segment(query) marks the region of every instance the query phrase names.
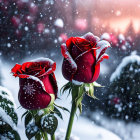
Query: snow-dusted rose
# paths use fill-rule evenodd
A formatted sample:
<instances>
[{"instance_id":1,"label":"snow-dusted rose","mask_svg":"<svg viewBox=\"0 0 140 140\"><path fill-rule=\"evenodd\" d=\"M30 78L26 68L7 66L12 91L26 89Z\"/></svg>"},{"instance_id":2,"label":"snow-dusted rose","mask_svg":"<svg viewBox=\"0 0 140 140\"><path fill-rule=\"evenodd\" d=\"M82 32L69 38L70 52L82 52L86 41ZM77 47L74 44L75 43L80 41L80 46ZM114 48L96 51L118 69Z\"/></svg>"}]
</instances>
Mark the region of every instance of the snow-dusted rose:
<instances>
[{"instance_id":1,"label":"snow-dusted rose","mask_svg":"<svg viewBox=\"0 0 140 140\"><path fill-rule=\"evenodd\" d=\"M109 57L105 52L108 47L110 47L110 45L107 41L103 40L99 41L101 40L96 36L95 37L92 33L88 33L81 37L72 37L67 40L66 43L61 45L61 50L62 54L64 57L64 59L62 67L62 71L63 75L66 79L70 81L74 80L79 82L90 83L91 83L97 80L98 77L100 72L100 62L104 60L102 59L108 59Z\"/></svg>"},{"instance_id":2,"label":"snow-dusted rose","mask_svg":"<svg viewBox=\"0 0 140 140\"><path fill-rule=\"evenodd\" d=\"M15 77L19 77L19 82L20 88L18 98L20 103L23 108L31 110L34 109L41 109L45 108L56 98L58 89L55 77L54 72L56 68L56 63L51 60L47 58L41 58L30 62L26 62L21 65L20 64L16 64L12 69L11 71Z\"/></svg>"}]
</instances>

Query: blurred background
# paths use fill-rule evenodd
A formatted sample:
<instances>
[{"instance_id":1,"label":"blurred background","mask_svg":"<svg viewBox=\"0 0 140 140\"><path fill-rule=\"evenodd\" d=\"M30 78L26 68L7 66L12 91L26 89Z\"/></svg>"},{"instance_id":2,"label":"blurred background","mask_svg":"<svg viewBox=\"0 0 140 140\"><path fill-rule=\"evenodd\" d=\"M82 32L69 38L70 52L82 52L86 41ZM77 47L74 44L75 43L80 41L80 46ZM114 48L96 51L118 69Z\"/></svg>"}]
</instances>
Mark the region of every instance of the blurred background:
<instances>
[{"instance_id":1,"label":"blurred background","mask_svg":"<svg viewBox=\"0 0 140 140\"><path fill-rule=\"evenodd\" d=\"M15 85L10 84L15 82L10 75L10 69L17 63L22 63L25 61L29 61L38 57L47 57L57 62L59 66L57 67L56 74L59 78L58 82L61 88L64 79L60 78L59 74L61 71L62 57L61 55L60 44L66 42L67 39L72 36L81 36L88 32L92 32L93 34L98 36L103 40L109 41L112 47L106 52L110 55L110 60L105 60L101 65L101 71L100 76L97 82L106 87L103 88L95 88L95 95L99 100L92 99L86 95L85 95L83 103L83 112L82 116L88 118L97 125L101 127L109 130L119 136L123 140L138 140L140 136L138 132L140 129L139 121L140 123L140 61L140 0L0 0L0 79L0 84L11 91L18 105L17 97L18 91L17 82ZM116 128L113 128L115 124Z\"/></svg>"}]
</instances>

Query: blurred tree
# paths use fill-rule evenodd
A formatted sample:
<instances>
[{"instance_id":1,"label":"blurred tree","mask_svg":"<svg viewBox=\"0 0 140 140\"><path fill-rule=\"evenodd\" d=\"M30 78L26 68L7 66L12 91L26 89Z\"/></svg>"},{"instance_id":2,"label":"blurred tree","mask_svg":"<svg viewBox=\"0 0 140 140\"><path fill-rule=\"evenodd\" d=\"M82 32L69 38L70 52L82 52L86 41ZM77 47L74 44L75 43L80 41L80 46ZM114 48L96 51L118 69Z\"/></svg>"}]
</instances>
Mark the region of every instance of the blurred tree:
<instances>
[{"instance_id":1,"label":"blurred tree","mask_svg":"<svg viewBox=\"0 0 140 140\"><path fill-rule=\"evenodd\" d=\"M105 111L107 115L111 117L116 118L122 119L128 122L129 121L139 121L140 119L140 78L140 57L136 55L132 55L124 58L122 62L118 67L111 77L111 82L110 87L107 92L106 106Z\"/></svg>"}]
</instances>

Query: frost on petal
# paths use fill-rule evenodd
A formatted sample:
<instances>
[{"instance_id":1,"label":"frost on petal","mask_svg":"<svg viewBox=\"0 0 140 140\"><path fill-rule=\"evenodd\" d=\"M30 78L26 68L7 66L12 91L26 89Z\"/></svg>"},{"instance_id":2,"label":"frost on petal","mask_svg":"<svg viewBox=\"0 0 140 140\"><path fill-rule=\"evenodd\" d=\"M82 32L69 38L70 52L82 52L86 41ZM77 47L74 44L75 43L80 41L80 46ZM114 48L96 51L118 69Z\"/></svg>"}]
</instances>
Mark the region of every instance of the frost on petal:
<instances>
[{"instance_id":1,"label":"frost on petal","mask_svg":"<svg viewBox=\"0 0 140 140\"><path fill-rule=\"evenodd\" d=\"M101 62L105 59L109 59L109 56L106 54L104 54L98 59L97 64Z\"/></svg>"},{"instance_id":2,"label":"frost on petal","mask_svg":"<svg viewBox=\"0 0 140 140\"><path fill-rule=\"evenodd\" d=\"M20 85L19 96L18 96L20 104L26 109L39 109L46 108L49 104L51 100L51 96L46 92L43 82L39 79L35 77L32 76L28 78L20 78Z\"/></svg>"},{"instance_id":3,"label":"frost on petal","mask_svg":"<svg viewBox=\"0 0 140 140\"><path fill-rule=\"evenodd\" d=\"M62 71L66 79L71 80L72 80L72 79L74 75L77 70L77 66L73 59L69 53L65 44L62 44L61 47L61 52L65 59L64 60L62 68Z\"/></svg>"},{"instance_id":4,"label":"frost on petal","mask_svg":"<svg viewBox=\"0 0 140 140\"><path fill-rule=\"evenodd\" d=\"M109 58L105 53L106 50L109 46L110 48L110 43L104 40L102 40L97 43L97 47L99 47L99 49L97 49L96 53L97 53L96 57L97 61L98 64L100 60L100 62L104 59L108 59Z\"/></svg>"},{"instance_id":5,"label":"frost on petal","mask_svg":"<svg viewBox=\"0 0 140 140\"><path fill-rule=\"evenodd\" d=\"M90 41L95 44L95 43L99 41L101 39L99 37L95 36L90 32L87 33L83 36L81 37L83 38L89 41Z\"/></svg>"},{"instance_id":6,"label":"frost on petal","mask_svg":"<svg viewBox=\"0 0 140 140\"><path fill-rule=\"evenodd\" d=\"M107 33L103 33L101 36L101 40L105 40L110 41L110 35Z\"/></svg>"}]
</instances>

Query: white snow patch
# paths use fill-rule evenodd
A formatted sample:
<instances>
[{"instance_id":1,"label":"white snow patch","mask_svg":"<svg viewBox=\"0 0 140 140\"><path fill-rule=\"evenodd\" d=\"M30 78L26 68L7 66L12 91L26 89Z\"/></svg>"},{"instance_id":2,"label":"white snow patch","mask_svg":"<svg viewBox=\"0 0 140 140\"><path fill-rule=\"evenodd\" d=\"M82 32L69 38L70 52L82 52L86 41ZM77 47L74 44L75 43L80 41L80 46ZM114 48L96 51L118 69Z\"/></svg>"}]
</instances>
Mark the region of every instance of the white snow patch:
<instances>
[{"instance_id":1,"label":"white snow patch","mask_svg":"<svg viewBox=\"0 0 140 140\"><path fill-rule=\"evenodd\" d=\"M5 122L10 125L13 129L16 129L15 125L12 119L10 119L12 118L8 116L4 110L0 107L0 116L4 122Z\"/></svg>"},{"instance_id":2,"label":"white snow patch","mask_svg":"<svg viewBox=\"0 0 140 140\"><path fill-rule=\"evenodd\" d=\"M130 63L133 63L138 62L136 63L140 65L140 56L134 54L134 55L127 56L124 58L123 59L119 66L117 68L115 72L111 75L110 82L113 82L113 80L120 76L121 72L124 67Z\"/></svg>"},{"instance_id":3,"label":"white snow patch","mask_svg":"<svg viewBox=\"0 0 140 140\"><path fill-rule=\"evenodd\" d=\"M119 34L118 38L120 39L118 40L125 40L125 38L123 34Z\"/></svg>"},{"instance_id":4,"label":"white snow patch","mask_svg":"<svg viewBox=\"0 0 140 140\"><path fill-rule=\"evenodd\" d=\"M54 25L58 27L63 28L64 24L63 20L59 18L55 20Z\"/></svg>"},{"instance_id":5,"label":"white snow patch","mask_svg":"<svg viewBox=\"0 0 140 140\"><path fill-rule=\"evenodd\" d=\"M31 62L45 62L43 61L50 62L52 64L55 62L51 60L51 59L43 57L41 57L36 59L31 60Z\"/></svg>"},{"instance_id":6,"label":"white snow patch","mask_svg":"<svg viewBox=\"0 0 140 140\"><path fill-rule=\"evenodd\" d=\"M9 90L4 87L0 86L0 93L4 99L5 97L6 99L11 101L12 103L13 101L14 106L13 106L15 109L16 105L13 98L12 94ZM8 95L4 94L6 95L2 94L2 92L8 93L6 94Z\"/></svg>"},{"instance_id":7,"label":"white snow patch","mask_svg":"<svg viewBox=\"0 0 140 140\"><path fill-rule=\"evenodd\" d=\"M72 80L72 83L76 85L82 85L83 83L84 82L75 81L77 80Z\"/></svg>"},{"instance_id":8,"label":"white snow patch","mask_svg":"<svg viewBox=\"0 0 140 140\"><path fill-rule=\"evenodd\" d=\"M104 40L100 40L102 41L97 42L97 47L101 47L95 51L97 52L96 58L98 58L101 52L104 48L107 48L111 46L109 42Z\"/></svg>"},{"instance_id":9,"label":"white snow patch","mask_svg":"<svg viewBox=\"0 0 140 140\"><path fill-rule=\"evenodd\" d=\"M103 33L101 36L101 40L105 40L103 39L107 40L110 40L110 35L107 33Z\"/></svg>"}]
</instances>

